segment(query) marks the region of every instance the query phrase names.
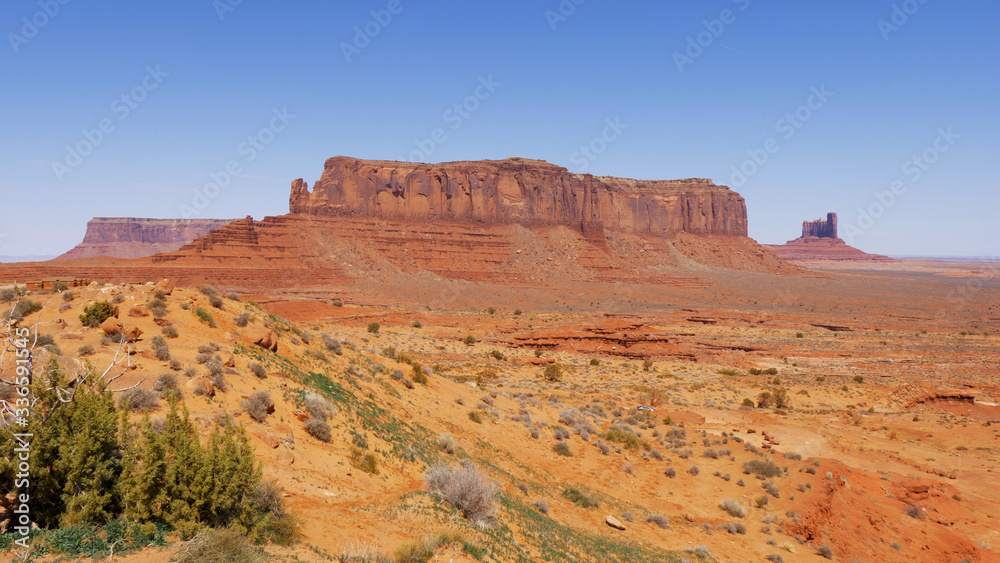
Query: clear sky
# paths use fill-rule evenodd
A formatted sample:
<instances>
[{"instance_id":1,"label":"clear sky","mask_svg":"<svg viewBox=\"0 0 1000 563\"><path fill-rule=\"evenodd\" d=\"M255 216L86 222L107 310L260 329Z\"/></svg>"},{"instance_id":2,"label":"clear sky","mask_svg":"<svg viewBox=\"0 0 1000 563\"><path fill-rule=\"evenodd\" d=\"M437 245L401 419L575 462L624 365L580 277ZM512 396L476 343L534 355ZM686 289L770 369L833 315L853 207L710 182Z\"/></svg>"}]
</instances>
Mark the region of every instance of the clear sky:
<instances>
[{"instance_id":1,"label":"clear sky","mask_svg":"<svg viewBox=\"0 0 1000 563\"><path fill-rule=\"evenodd\" d=\"M707 177L738 190L747 199L751 237L769 244L798 237L801 221L839 212L842 236L866 251L899 255L1000 255L998 162L1000 157L1000 4L992 0L867 0L652 2L593 0L478 2L371 0L349 2L232 0L125 1L11 0L0 6L0 196L0 255L58 254L82 240L87 220L94 216L177 217L261 217L286 213L291 180L316 181L326 158L335 155L434 162L520 156L547 160L578 172L652 179ZM226 186L214 191L213 178Z\"/></svg>"}]
</instances>

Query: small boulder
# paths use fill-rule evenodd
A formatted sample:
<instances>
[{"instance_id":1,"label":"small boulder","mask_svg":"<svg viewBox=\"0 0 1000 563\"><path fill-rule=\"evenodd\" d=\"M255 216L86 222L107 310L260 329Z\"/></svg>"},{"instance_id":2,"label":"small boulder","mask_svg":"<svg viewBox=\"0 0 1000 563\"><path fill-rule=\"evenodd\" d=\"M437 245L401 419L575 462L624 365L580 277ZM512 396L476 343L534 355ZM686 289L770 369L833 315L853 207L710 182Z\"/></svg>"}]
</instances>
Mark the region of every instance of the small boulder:
<instances>
[{"instance_id":1,"label":"small boulder","mask_svg":"<svg viewBox=\"0 0 1000 563\"><path fill-rule=\"evenodd\" d=\"M626 529L623 523L613 516L609 514L606 518L606 524L611 527L620 530L624 530Z\"/></svg>"},{"instance_id":2,"label":"small boulder","mask_svg":"<svg viewBox=\"0 0 1000 563\"><path fill-rule=\"evenodd\" d=\"M236 363L234 354L230 352L226 357L224 363L224 367L233 368L235 367Z\"/></svg>"},{"instance_id":3,"label":"small boulder","mask_svg":"<svg viewBox=\"0 0 1000 563\"><path fill-rule=\"evenodd\" d=\"M134 342L138 341L143 333L143 331L137 327L130 327L132 328L125 329L124 333L128 342Z\"/></svg>"},{"instance_id":4,"label":"small boulder","mask_svg":"<svg viewBox=\"0 0 1000 563\"><path fill-rule=\"evenodd\" d=\"M131 308L128 313L128 317L145 317L149 316L149 312L147 311L145 307L140 305L141 306L136 306Z\"/></svg>"},{"instance_id":5,"label":"small boulder","mask_svg":"<svg viewBox=\"0 0 1000 563\"><path fill-rule=\"evenodd\" d=\"M278 349L278 336L272 331L262 327L260 328L256 328L249 332L247 337L253 344L277 353Z\"/></svg>"},{"instance_id":6,"label":"small boulder","mask_svg":"<svg viewBox=\"0 0 1000 563\"><path fill-rule=\"evenodd\" d=\"M186 385L194 395L201 395L209 397L214 397L216 392L215 387L207 377L199 377L189 381Z\"/></svg>"},{"instance_id":7,"label":"small boulder","mask_svg":"<svg viewBox=\"0 0 1000 563\"><path fill-rule=\"evenodd\" d=\"M167 295L171 295L174 289L174 284L171 280L167 279L163 279L154 286L154 292L162 292Z\"/></svg>"},{"instance_id":8,"label":"small boulder","mask_svg":"<svg viewBox=\"0 0 1000 563\"><path fill-rule=\"evenodd\" d=\"M123 327L120 321L117 318L111 317L102 322L100 326L104 333L108 335L117 334L123 332Z\"/></svg>"}]
</instances>

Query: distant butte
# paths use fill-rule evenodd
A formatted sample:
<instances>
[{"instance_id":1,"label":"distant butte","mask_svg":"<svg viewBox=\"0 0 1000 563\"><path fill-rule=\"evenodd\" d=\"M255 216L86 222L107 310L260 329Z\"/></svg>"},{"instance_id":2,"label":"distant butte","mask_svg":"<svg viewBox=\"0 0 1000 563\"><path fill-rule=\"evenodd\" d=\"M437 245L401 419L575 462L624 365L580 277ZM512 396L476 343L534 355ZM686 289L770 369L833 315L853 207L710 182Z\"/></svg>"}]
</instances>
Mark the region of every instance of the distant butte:
<instances>
[{"instance_id":1,"label":"distant butte","mask_svg":"<svg viewBox=\"0 0 1000 563\"><path fill-rule=\"evenodd\" d=\"M126 258L140 258L163 252L173 252L196 239L224 226L231 223L234 219L161 219L139 218L108 218L98 217L89 221L83 242L56 259L63 260L103 257Z\"/></svg>"},{"instance_id":2,"label":"distant butte","mask_svg":"<svg viewBox=\"0 0 1000 563\"><path fill-rule=\"evenodd\" d=\"M773 252L784 259L794 261L811 261L815 260L832 261L891 261L892 259L881 255L869 254L846 244L838 235L837 214L832 212L827 214L827 218L803 222L801 236L782 245L765 245Z\"/></svg>"}]
</instances>

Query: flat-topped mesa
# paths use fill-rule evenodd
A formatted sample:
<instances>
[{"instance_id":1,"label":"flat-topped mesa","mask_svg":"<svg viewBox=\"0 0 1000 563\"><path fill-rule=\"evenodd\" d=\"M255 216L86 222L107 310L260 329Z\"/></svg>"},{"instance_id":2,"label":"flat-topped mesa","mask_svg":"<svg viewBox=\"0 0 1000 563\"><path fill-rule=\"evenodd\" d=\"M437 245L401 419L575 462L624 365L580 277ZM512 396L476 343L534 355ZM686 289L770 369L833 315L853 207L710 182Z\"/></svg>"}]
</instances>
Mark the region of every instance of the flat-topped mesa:
<instances>
[{"instance_id":1,"label":"flat-topped mesa","mask_svg":"<svg viewBox=\"0 0 1000 563\"><path fill-rule=\"evenodd\" d=\"M323 174L310 191L302 178L292 182L290 213L337 216L368 216L391 220L479 222L492 224L563 225L583 230L606 229L642 234L669 235L681 233L747 236L746 202L739 194L705 179L648 181L577 174L544 161L516 158L499 161L470 161L430 164L334 157L326 161Z\"/></svg>"},{"instance_id":2,"label":"flat-topped mesa","mask_svg":"<svg viewBox=\"0 0 1000 563\"><path fill-rule=\"evenodd\" d=\"M825 238L831 238L835 239L839 238L837 230L837 214L832 212L827 214L827 220L819 219L812 221L804 221L802 229L802 238L810 237Z\"/></svg>"},{"instance_id":3,"label":"flat-topped mesa","mask_svg":"<svg viewBox=\"0 0 1000 563\"><path fill-rule=\"evenodd\" d=\"M89 221L83 242L58 258L62 260L100 257L137 258L149 256L157 253L175 251L190 242L230 223L233 219L160 219L123 217L119 218L98 217Z\"/></svg>"}]
</instances>

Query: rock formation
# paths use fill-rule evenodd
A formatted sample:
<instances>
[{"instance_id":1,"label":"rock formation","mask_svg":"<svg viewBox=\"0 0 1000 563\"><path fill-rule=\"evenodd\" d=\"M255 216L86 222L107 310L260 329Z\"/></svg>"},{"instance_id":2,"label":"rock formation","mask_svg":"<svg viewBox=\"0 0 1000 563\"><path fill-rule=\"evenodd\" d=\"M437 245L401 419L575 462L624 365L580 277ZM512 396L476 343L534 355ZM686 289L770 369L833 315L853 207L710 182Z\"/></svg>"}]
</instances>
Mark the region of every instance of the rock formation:
<instances>
[{"instance_id":1,"label":"rock formation","mask_svg":"<svg viewBox=\"0 0 1000 563\"><path fill-rule=\"evenodd\" d=\"M804 221L803 225L801 238L813 237L822 238L838 238L837 227L837 214L832 212L827 214L827 220L819 219L812 221Z\"/></svg>"},{"instance_id":2,"label":"rock formation","mask_svg":"<svg viewBox=\"0 0 1000 563\"><path fill-rule=\"evenodd\" d=\"M663 287L702 287L705 267L773 273L795 273L801 271L748 238L745 199L728 188L703 179L647 181L573 174L563 168L537 160L515 159L495 161L419 164L335 157L327 160L324 172L311 191L302 179L292 183L289 214L254 221L251 217L229 223L175 250L136 260L113 259L0 266L0 279L33 279L63 272L99 280L135 282L168 278L182 287L207 283L238 290L328 291L335 287L387 292L393 297L445 304L472 297L451 282L492 284L499 288L547 288L565 282L651 284Z\"/></svg>"},{"instance_id":3,"label":"rock formation","mask_svg":"<svg viewBox=\"0 0 1000 563\"><path fill-rule=\"evenodd\" d=\"M518 224L528 226L561 225L588 231L608 230L638 234L673 235L680 233L747 236L746 202L739 194L705 179L666 181L647 181L573 174L566 169L543 161L515 158L499 161L456 162L435 164L361 160L347 157L327 159L322 176L310 192L302 178L292 183L290 213L332 216L366 216L389 220L428 221L442 220L494 224Z\"/></svg>"},{"instance_id":4,"label":"rock formation","mask_svg":"<svg viewBox=\"0 0 1000 563\"><path fill-rule=\"evenodd\" d=\"M56 259L63 260L100 257L139 258L162 252L172 252L200 237L233 221L232 220L210 219L159 219L137 218L95 218L89 221L83 242Z\"/></svg>"},{"instance_id":5,"label":"rock formation","mask_svg":"<svg viewBox=\"0 0 1000 563\"><path fill-rule=\"evenodd\" d=\"M823 261L827 260L840 261L887 261L892 260L886 256L869 254L846 244L843 240L838 237L837 214L832 212L827 214L828 218L802 222L802 236L783 245L767 245L769 249L779 256L788 260L799 261Z\"/></svg>"}]
</instances>

